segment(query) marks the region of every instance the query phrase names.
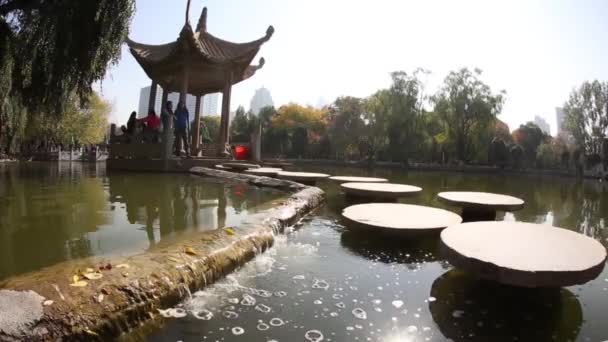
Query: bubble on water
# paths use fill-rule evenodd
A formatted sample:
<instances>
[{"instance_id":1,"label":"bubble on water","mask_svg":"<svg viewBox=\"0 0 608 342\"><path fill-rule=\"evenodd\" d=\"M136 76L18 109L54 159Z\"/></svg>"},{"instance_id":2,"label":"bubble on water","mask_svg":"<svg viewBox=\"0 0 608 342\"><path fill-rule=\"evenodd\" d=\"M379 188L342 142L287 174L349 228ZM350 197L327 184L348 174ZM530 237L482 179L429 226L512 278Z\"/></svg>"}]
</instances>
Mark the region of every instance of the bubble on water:
<instances>
[{"instance_id":1,"label":"bubble on water","mask_svg":"<svg viewBox=\"0 0 608 342\"><path fill-rule=\"evenodd\" d=\"M287 296L287 293L284 291L277 291L279 292L275 292L274 295L274 296L279 297L283 297Z\"/></svg>"},{"instance_id":2,"label":"bubble on water","mask_svg":"<svg viewBox=\"0 0 608 342\"><path fill-rule=\"evenodd\" d=\"M345 308L345 304L342 302L338 302L340 303L336 303L335 306L339 308L343 309Z\"/></svg>"},{"instance_id":3,"label":"bubble on water","mask_svg":"<svg viewBox=\"0 0 608 342\"><path fill-rule=\"evenodd\" d=\"M241 335L244 334L245 330L241 327L236 326L231 329L233 334L239 336L237 335Z\"/></svg>"},{"instance_id":4,"label":"bubble on water","mask_svg":"<svg viewBox=\"0 0 608 342\"><path fill-rule=\"evenodd\" d=\"M347 326L346 329L348 331L353 331L354 329L355 328L351 326Z\"/></svg>"},{"instance_id":5,"label":"bubble on water","mask_svg":"<svg viewBox=\"0 0 608 342\"><path fill-rule=\"evenodd\" d=\"M162 316L166 318L171 318L172 316L170 312L171 309L161 310L163 309L158 309L158 311L160 314Z\"/></svg>"},{"instance_id":6,"label":"bubble on water","mask_svg":"<svg viewBox=\"0 0 608 342\"><path fill-rule=\"evenodd\" d=\"M265 331L269 329L270 327L269 325L263 322L261 322L257 325L257 329L261 331Z\"/></svg>"},{"instance_id":7,"label":"bubble on water","mask_svg":"<svg viewBox=\"0 0 608 342\"><path fill-rule=\"evenodd\" d=\"M464 315L464 311L462 310L455 310L452 312L452 316L455 318L459 318L463 316Z\"/></svg>"},{"instance_id":8,"label":"bubble on water","mask_svg":"<svg viewBox=\"0 0 608 342\"><path fill-rule=\"evenodd\" d=\"M322 333L318 330L310 330L305 333L305 337L308 341L313 342L319 342L324 340L324 337Z\"/></svg>"},{"instance_id":9,"label":"bubble on water","mask_svg":"<svg viewBox=\"0 0 608 342\"><path fill-rule=\"evenodd\" d=\"M341 294L335 293L337 294L333 294L332 297L332 298L338 300L336 299L341 299L343 296Z\"/></svg>"},{"instance_id":10,"label":"bubble on water","mask_svg":"<svg viewBox=\"0 0 608 342\"><path fill-rule=\"evenodd\" d=\"M428 298L428 301L431 302L435 302L437 299L436 298L431 296L431 297Z\"/></svg>"},{"instance_id":11,"label":"bubble on water","mask_svg":"<svg viewBox=\"0 0 608 342\"><path fill-rule=\"evenodd\" d=\"M356 328L361 330L362 328L363 330L363 326L358 324L356 324L355 327Z\"/></svg>"},{"instance_id":12,"label":"bubble on water","mask_svg":"<svg viewBox=\"0 0 608 342\"><path fill-rule=\"evenodd\" d=\"M320 300L315 300L313 303L316 305L321 305L324 303Z\"/></svg>"},{"instance_id":13,"label":"bubble on water","mask_svg":"<svg viewBox=\"0 0 608 342\"><path fill-rule=\"evenodd\" d=\"M338 315L338 313L336 312L331 312L330 315L332 317L337 317Z\"/></svg>"},{"instance_id":14,"label":"bubble on water","mask_svg":"<svg viewBox=\"0 0 608 342\"><path fill-rule=\"evenodd\" d=\"M383 302L379 299L376 299L371 302L375 305L379 305Z\"/></svg>"},{"instance_id":15,"label":"bubble on water","mask_svg":"<svg viewBox=\"0 0 608 342\"><path fill-rule=\"evenodd\" d=\"M303 275L297 275L293 277L292 278L292 279L297 280L304 280L305 278L305 276Z\"/></svg>"},{"instance_id":16,"label":"bubble on water","mask_svg":"<svg viewBox=\"0 0 608 342\"><path fill-rule=\"evenodd\" d=\"M391 319L393 322L397 322L398 321L397 317L391 317Z\"/></svg>"},{"instance_id":17,"label":"bubble on water","mask_svg":"<svg viewBox=\"0 0 608 342\"><path fill-rule=\"evenodd\" d=\"M418 331L418 328L416 326L412 325L410 326L408 326L406 330L409 333L414 333Z\"/></svg>"},{"instance_id":18,"label":"bubble on water","mask_svg":"<svg viewBox=\"0 0 608 342\"><path fill-rule=\"evenodd\" d=\"M315 279L312 286L313 289L319 289L326 290L329 288L329 284L324 280L320 279Z\"/></svg>"},{"instance_id":19,"label":"bubble on water","mask_svg":"<svg viewBox=\"0 0 608 342\"><path fill-rule=\"evenodd\" d=\"M260 297L266 298L270 298L272 295L273 294L269 291L265 290L257 290L254 294Z\"/></svg>"},{"instance_id":20,"label":"bubble on water","mask_svg":"<svg viewBox=\"0 0 608 342\"><path fill-rule=\"evenodd\" d=\"M416 313L414 315L415 318L420 318L420 314Z\"/></svg>"},{"instance_id":21,"label":"bubble on water","mask_svg":"<svg viewBox=\"0 0 608 342\"><path fill-rule=\"evenodd\" d=\"M237 304L239 303L239 299L237 298L226 298L225 301L231 304Z\"/></svg>"},{"instance_id":22,"label":"bubble on water","mask_svg":"<svg viewBox=\"0 0 608 342\"><path fill-rule=\"evenodd\" d=\"M404 304L405 303L401 300L394 300L396 301L392 301L392 305L396 308L398 309L402 307Z\"/></svg>"},{"instance_id":23,"label":"bubble on water","mask_svg":"<svg viewBox=\"0 0 608 342\"><path fill-rule=\"evenodd\" d=\"M269 322L272 326L276 327L284 325L286 323L280 318L272 318Z\"/></svg>"},{"instance_id":24,"label":"bubble on water","mask_svg":"<svg viewBox=\"0 0 608 342\"><path fill-rule=\"evenodd\" d=\"M256 304L256 302L255 298L247 294L243 294L242 300L241 300L240 304L246 306L252 306Z\"/></svg>"},{"instance_id":25,"label":"bubble on water","mask_svg":"<svg viewBox=\"0 0 608 342\"><path fill-rule=\"evenodd\" d=\"M191 312L194 316L196 318L200 320L205 320L207 321L212 319L213 318L213 314L211 311L204 309L200 310Z\"/></svg>"},{"instance_id":26,"label":"bubble on water","mask_svg":"<svg viewBox=\"0 0 608 342\"><path fill-rule=\"evenodd\" d=\"M431 330L431 328L429 327L423 327L423 329L422 330L426 332Z\"/></svg>"},{"instance_id":27,"label":"bubble on water","mask_svg":"<svg viewBox=\"0 0 608 342\"><path fill-rule=\"evenodd\" d=\"M255 310L256 310L263 313L269 313L271 310L272 309L268 306L264 304L259 304L255 306Z\"/></svg>"},{"instance_id":28,"label":"bubble on water","mask_svg":"<svg viewBox=\"0 0 608 342\"><path fill-rule=\"evenodd\" d=\"M230 319L234 319L238 318L238 313L237 313L233 311L224 311L222 314L225 318Z\"/></svg>"},{"instance_id":29,"label":"bubble on water","mask_svg":"<svg viewBox=\"0 0 608 342\"><path fill-rule=\"evenodd\" d=\"M162 316L166 318L182 318L187 316L187 315L186 311L182 308L169 308L171 309L163 310L158 310L161 315Z\"/></svg>"},{"instance_id":30,"label":"bubble on water","mask_svg":"<svg viewBox=\"0 0 608 342\"><path fill-rule=\"evenodd\" d=\"M351 289L349 290L356 291L358 290L358 287L354 286L350 286L349 288Z\"/></svg>"},{"instance_id":31,"label":"bubble on water","mask_svg":"<svg viewBox=\"0 0 608 342\"><path fill-rule=\"evenodd\" d=\"M382 312L382 309L378 307L376 307L373 309L377 312Z\"/></svg>"},{"instance_id":32,"label":"bubble on water","mask_svg":"<svg viewBox=\"0 0 608 342\"><path fill-rule=\"evenodd\" d=\"M356 318L363 320L367 319L367 314L364 309L358 308L356 308L352 310L352 313L355 317Z\"/></svg>"}]
</instances>

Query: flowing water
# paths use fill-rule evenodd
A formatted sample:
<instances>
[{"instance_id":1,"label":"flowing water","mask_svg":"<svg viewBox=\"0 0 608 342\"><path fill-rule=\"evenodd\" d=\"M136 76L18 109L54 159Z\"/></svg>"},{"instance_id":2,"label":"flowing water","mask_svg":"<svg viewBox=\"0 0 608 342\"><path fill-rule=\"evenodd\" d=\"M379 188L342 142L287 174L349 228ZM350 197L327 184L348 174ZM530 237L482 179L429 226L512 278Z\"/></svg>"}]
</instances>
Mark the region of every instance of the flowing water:
<instances>
[{"instance_id":1,"label":"flowing water","mask_svg":"<svg viewBox=\"0 0 608 342\"><path fill-rule=\"evenodd\" d=\"M105 164L59 163L0 163L0 280L9 276L35 270L70 259L91 256L129 255L147 250L162 242L180 238L180 234L197 230L208 230L237 225L260 205L285 195L280 192L245 186L241 184L226 184L217 180L179 174L129 173L106 173Z\"/></svg>"},{"instance_id":2,"label":"flowing water","mask_svg":"<svg viewBox=\"0 0 608 342\"><path fill-rule=\"evenodd\" d=\"M126 340L173 341L451 341L608 341L608 326L605 322L608 309L608 269L597 279L584 285L555 290L511 288L480 280L453 269L439 254L437 238L404 241L380 239L351 233L338 216L348 204L336 185L324 181L320 185L327 193L327 203L286 235L278 236L275 246L220 282L193 293L192 299L158 313L161 318L122 338ZM0 278L35 269L71 258L90 255L127 254L143 251L184 231L236 225L257 206L282 195L275 192L181 175L107 173L100 167L83 165L31 164L19 167L0 165ZM525 209L514 213L499 213L498 219L552 224L581 232L608 245L608 185L601 182L559 178L384 170L367 171L362 169L306 168L336 175L359 175L389 177L392 181L424 187L421 195L401 201L453 209L436 202L435 193L447 190L476 190L510 194L527 200Z\"/></svg>"},{"instance_id":3,"label":"flowing water","mask_svg":"<svg viewBox=\"0 0 608 342\"><path fill-rule=\"evenodd\" d=\"M328 192L328 203L289 234L278 237L274 247L221 282L195 293L193 298L179 305L187 314L181 318L169 318L125 337L129 340L172 341L401 341L608 341L608 327L605 323L608 306L608 269L597 279L585 285L553 290L512 288L480 280L453 269L439 254L437 239L389 241L351 233L341 222L339 214L347 203L337 186L324 182L319 185ZM561 178L409 172L381 170L371 172L363 170L307 168L311 170L334 174L380 176L399 182L424 187L421 196L401 201L443 207L434 197L437 192L447 190L479 190L511 194L526 199L526 208L518 212L499 215L498 220L512 220L552 224L572 229L593 237L608 245L605 219L608 215L608 187L605 183Z\"/></svg>"}]
</instances>

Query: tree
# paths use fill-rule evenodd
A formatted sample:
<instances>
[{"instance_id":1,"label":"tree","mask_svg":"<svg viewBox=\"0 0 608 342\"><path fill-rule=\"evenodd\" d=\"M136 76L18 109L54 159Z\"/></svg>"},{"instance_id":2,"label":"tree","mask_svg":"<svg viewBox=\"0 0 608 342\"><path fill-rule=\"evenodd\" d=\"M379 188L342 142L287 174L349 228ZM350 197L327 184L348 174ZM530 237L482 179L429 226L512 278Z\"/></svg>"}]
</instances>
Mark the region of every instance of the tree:
<instances>
[{"instance_id":1,"label":"tree","mask_svg":"<svg viewBox=\"0 0 608 342\"><path fill-rule=\"evenodd\" d=\"M464 162L471 157L471 147L473 143L472 135L475 128L479 131L491 123L500 112L504 101L504 90L497 94L493 94L490 87L480 80L481 70L476 69L472 72L466 68L457 71L453 71L445 78L443 87L439 91L431 100L435 105L435 110L441 117L447 127L448 135L455 145L457 157Z\"/></svg>"},{"instance_id":2,"label":"tree","mask_svg":"<svg viewBox=\"0 0 608 342\"><path fill-rule=\"evenodd\" d=\"M209 116L201 116L201 127L200 131L204 141L211 143L215 143L219 142L219 138L221 117L218 115L213 115Z\"/></svg>"},{"instance_id":3,"label":"tree","mask_svg":"<svg viewBox=\"0 0 608 342\"><path fill-rule=\"evenodd\" d=\"M279 144L279 149L281 153L287 153L293 156L303 156L309 143L319 143L322 136L326 135L327 127L327 111L316 109L310 106L306 107L291 103L279 108L276 114L271 121L272 133Z\"/></svg>"},{"instance_id":4,"label":"tree","mask_svg":"<svg viewBox=\"0 0 608 342\"><path fill-rule=\"evenodd\" d=\"M520 125L520 127L512 133L513 143L520 145L523 149L523 151L525 158L529 164L529 165L533 165L536 160L537 152L537 148L543 143L548 140L548 136L535 124L533 122L529 122L524 125Z\"/></svg>"},{"instance_id":5,"label":"tree","mask_svg":"<svg viewBox=\"0 0 608 342\"><path fill-rule=\"evenodd\" d=\"M0 0L0 144L6 148L14 144L15 138L14 132L23 131L28 113L32 116L42 114L61 117L74 94L84 103L90 98L93 83L102 79L105 75L108 65L117 62L120 55L121 45L128 33L128 29L135 7L135 0L66 0L62 1L50 0ZM10 122L19 123L22 127L9 127ZM15 107L24 107L26 111L14 111ZM18 119L13 115L22 115Z\"/></svg>"},{"instance_id":6,"label":"tree","mask_svg":"<svg viewBox=\"0 0 608 342\"><path fill-rule=\"evenodd\" d=\"M246 113L244 108L241 106L239 106L231 123L230 129L231 133L231 141L245 143L250 141L252 131L251 128L250 119L253 115L250 113Z\"/></svg>"},{"instance_id":7,"label":"tree","mask_svg":"<svg viewBox=\"0 0 608 342\"><path fill-rule=\"evenodd\" d=\"M420 116L423 112L424 90L423 82L419 79L419 75L428 72L422 69L417 69L410 75L403 71L391 72L392 84L388 92L389 98L387 129L389 152L392 160L408 162L410 155L420 140L420 135L417 129Z\"/></svg>"},{"instance_id":8,"label":"tree","mask_svg":"<svg viewBox=\"0 0 608 342\"><path fill-rule=\"evenodd\" d=\"M564 104L565 122L565 126L572 135L578 146L584 149L587 154L600 154L603 142L606 137L606 133L608 128L608 82L601 82L596 80L592 82L585 81L578 89L573 90L568 101Z\"/></svg>"},{"instance_id":9,"label":"tree","mask_svg":"<svg viewBox=\"0 0 608 342\"><path fill-rule=\"evenodd\" d=\"M360 98L348 97L340 97L329 107L329 126L328 133L335 151L339 154L344 154L346 147L357 143L359 138L364 134L364 130L366 125L364 121L364 103Z\"/></svg>"}]
</instances>

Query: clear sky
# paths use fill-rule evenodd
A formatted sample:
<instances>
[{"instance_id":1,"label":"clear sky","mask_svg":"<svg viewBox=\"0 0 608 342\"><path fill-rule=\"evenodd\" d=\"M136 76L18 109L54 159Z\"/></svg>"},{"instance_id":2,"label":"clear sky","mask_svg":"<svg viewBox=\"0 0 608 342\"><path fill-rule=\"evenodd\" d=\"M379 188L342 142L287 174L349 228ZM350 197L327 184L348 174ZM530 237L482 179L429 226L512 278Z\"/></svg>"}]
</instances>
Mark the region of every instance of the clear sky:
<instances>
[{"instance_id":1,"label":"clear sky","mask_svg":"<svg viewBox=\"0 0 608 342\"><path fill-rule=\"evenodd\" d=\"M500 118L513 129L537 115L545 118L556 132L555 107L562 105L573 88L585 80L608 80L608 0L514 0L504 1L482 0L411 0L193 0L189 20L195 26L203 6L208 6L208 31L221 38L239 43L263 37L269 24L277 29L271 40L262 47L259 57L265 57L267 64L255 76L233 88L232 109L242 104L247 108L256 88L264 86L270 90L277 106L293 101L304 104L317 104L321 98L331 102L339 95L366 96L390 84L389 72L399 70L411 71L420 66L433 72L427 79L427 92L434 93L448 72L465 66L484 70L482 78L496 92L502 89L507 90L507 101ZM175 40L184 22L186 0L138 0L136 13L131 26L130 39L149 44L159 44ZM103 96L115 105L111 121L126 121L130 112L137 109L140 89L151 82L124 46L120 63L111 68L101 87Z\"/></svg>"}]
</instances>

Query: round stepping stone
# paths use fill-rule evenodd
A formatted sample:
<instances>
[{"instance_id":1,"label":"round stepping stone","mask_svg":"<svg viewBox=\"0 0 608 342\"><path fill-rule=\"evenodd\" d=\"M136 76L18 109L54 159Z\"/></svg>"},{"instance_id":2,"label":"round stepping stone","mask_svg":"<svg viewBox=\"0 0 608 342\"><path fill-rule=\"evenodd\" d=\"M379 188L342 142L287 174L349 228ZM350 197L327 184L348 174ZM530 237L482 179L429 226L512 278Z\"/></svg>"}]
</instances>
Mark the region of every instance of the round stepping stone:
<instances>
[{"instance_id":1,"label":"round stepping stone","mask_svg":"<svg viewBox=\"0 0 608 342\"><path fill-rule=\"evenodd\" d=\"M492 221L496 219L496 211L515 211L523 208L525 202L521 199L511 196L499 194L480 192L442 192L438 194L439 200L447 204L462 208L462 215L464 222L483 221Z\"/></svg>"},{"instance_id":2,"label":"round stepping stone","mask_svg":"<svg viewBox=\"0 0 608 342\"><path fill-rule=\"evenodd\" d=\"M442 249L448 261L454 266L478 275L478 276L505 284L526 287L558 287L582 284L594 279L602 272L607 256L605 247L598 241L576 232L552 226L518 222L472 222L451 226L441 233Z\"/></svg>"},{"instance_id":3,"label":"round stepping stone","mask_svg":"<svg viewBox=\"0 0 608 342\"><path fill-rule=\"evenodd\" d=\"M348 195L360 197L383 199L388 199L392 200L403 197L414 195L422 191L422 188L410 185L390 183L345 183L341 185L342 190Z\"/></svg>"},{"instance_id":4,"label":"round stepping stone","mask_svg":"<svg viewBox=\"0 0 608 342\"><path fill-rule=\"evenodd\" d=\"M214 166L216 169L227 171L231 171L232 169L225 167L222 165L219 164Z\"/></svg>"},{"instance_id":5,"label":"round stepping stone","mask_svg":"<svg viewBox=\"0 0 608 342\"><path fill-rule=\"evenodd\" d=\"M319 173L295 172L279 171L276 176L280 179L284 179L293 181L309 185L315 185L316 181L324 179L330 177L330 175Z\"/></svg>"},{"instance_id":6,"label":"round stepping stone","mask_svg":"<svg viewBox=\"0 0 608 342\"><path fill-rule=\"evenodd\" d=\"M453 268L435 280L432 285L428 300L428 306L433 320L445 338L457 341L576 341L583 321L583 312L581 304L575 295L567 289L533 289L509 286L481 279L475 276Z\"/></svg>"},{"instance_id":7,"label":"round stepping stone","mask_svg":"<svg viewBox=\"0 0 608 342\"><path fill-rule=\"evenodd\" d=\"M365 177L343 176L336 176L328 178L331 180L338 183L354 183L358 182L363 183L377 183L388 182L388 180L384 178Z\"/></svg>"},{"instance_id":8,"label":"round stepping stone","mask_svg":"<svg viewBox=\"0 0 608 342\"><path fill-rule=\"evenodd\" d=\"M242 163L223 163L221 165L227 168L239 171L243 171L249 169L260 168L260 166L256 164Z\"/></svg>"},{"instance_id":9,"label":"round stepping stone","mask_svg":"<svg viewBox=\"0 0 608 342\"><path fill-rule=\"evenodd\" d=\"M244 173L261 176L272 177L276 177L277 173L282 171L282 169L278 168L269 168L261 167L263 168L251 169L245 170Z\"/></svg>"},{"instance_id":10,"label":"round stepping stone","mask_svg":"<svg viewBox=\"0 0 608 342\"><path fill-rule=\"evenodd\" d=\"M450 225L458 224L462 222L461 216L447 210L430 207L397 203L370 203L355 205L345 208L342 213L343 218L347 221L349 228L359 229L393 235L417 235L437 233Z\"/></svg>"}]
</instances>

